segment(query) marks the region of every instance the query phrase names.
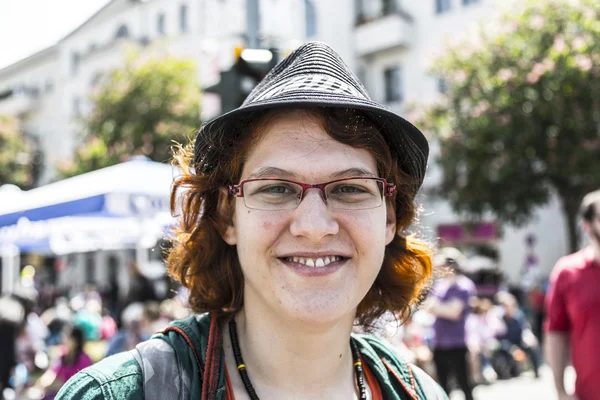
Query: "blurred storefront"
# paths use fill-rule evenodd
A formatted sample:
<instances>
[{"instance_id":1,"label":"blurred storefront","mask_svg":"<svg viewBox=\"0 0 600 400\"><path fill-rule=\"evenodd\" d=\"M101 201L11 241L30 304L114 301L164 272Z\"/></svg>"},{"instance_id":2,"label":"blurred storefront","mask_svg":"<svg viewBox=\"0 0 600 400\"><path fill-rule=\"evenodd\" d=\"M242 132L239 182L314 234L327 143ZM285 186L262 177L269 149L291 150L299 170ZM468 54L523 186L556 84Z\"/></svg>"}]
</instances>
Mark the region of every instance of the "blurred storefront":
<instances>
[{"instance_id":1,"label":"blurred storefront","mask_svg":"<svg viewBox=\"0 0 600 400\"><path fill-rule=\"evenodd\" d=\"M504 274L500 267L499 252L499 241L498 228L496 222L482 221L438 225L437 232L440 247L450 246L458 248L465 254L467 261L463 267L465 274L471 278L476 285L478 297L493 297L498 291L503 282Z\"/></svg>"},{"instance_id":2,"label":"blurred storefront","mask_svg":"<svg viewBox=\"0 0 600 400\"><path fill-rule=\"evenodd\" d=\"M2 257L2 292L10 292L20 277L20 270L26 265L33 265L39 273L37 278L66 289L78 289L87 284L102 286L110 282L118 284L121 296L126 292L129 282L127 265L133 262L139 265L140 270L150 276L164 275L164 267L161 263L162 256L160 248L166 246L163 242L175 222L169 211L170 188L177 171L169 165L141 159L134 159L127 162L37 188L21 194L16 202L0 205L0 246Z\"/></svg>"}]
</instances>

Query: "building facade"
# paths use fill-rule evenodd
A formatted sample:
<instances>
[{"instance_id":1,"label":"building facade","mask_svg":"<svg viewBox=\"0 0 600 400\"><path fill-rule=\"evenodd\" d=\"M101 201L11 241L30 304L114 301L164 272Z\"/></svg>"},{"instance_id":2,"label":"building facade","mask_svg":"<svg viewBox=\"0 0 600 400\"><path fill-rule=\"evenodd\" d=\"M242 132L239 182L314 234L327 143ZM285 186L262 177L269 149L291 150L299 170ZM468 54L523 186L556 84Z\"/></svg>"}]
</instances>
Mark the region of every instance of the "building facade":
<instances>
[{"instance_id":1,"label":"building facade","mask_svg":"<svg viewBox=\"0 0 600 400\"><path fill-rule=\"evenodd\" d=\"M23 120L26 132L37 138L45 155L45 167L42 184L55 178L53 166L61 160L70 158L78 139L77 118L87 112L89 95L104 72L123 64L129 47L133 45L142 50L158 45L174 54L194 58L198 62L200 82L206 87L218 82L220 72L230 67L234 61L234 47L246 46L251 36L251 24L259 27L257 32L261 47L278 47L284 55L306 40L317 39L328 43L344 58L365 84L372 98L404 115L408 104L433 102L443 89L443 77L432 76L426 71L432 56L442 49L444 40L468 31L471 26L497 10L497 0L249 0L113 0L54 46L0 70L0 114L17 115ZM497 247L500 265L510 280L517 282L529 251L535 251L543 274L547 274L557 259L567 252L565 224L558 202L554 199L548 206L541 209L532 223L521 229L504 227L501 236L495 228L483 239ZM431 145L430 168L419 198L424 207L421 222L425 236L433 239L441 235L440 227L459 228L463 223L442 200L427 195L440 181L441 173L434 163L439 147L434 141ZM204 93L201 118L207 120L221 112L217 95ZM258 3L260 12L254 19L247 14L247 5ZM526 239L531 234L537 238L535 250L527 247ZM489 217L482 223L494 225L496 221Z\"/></svg>"}]
</instances>

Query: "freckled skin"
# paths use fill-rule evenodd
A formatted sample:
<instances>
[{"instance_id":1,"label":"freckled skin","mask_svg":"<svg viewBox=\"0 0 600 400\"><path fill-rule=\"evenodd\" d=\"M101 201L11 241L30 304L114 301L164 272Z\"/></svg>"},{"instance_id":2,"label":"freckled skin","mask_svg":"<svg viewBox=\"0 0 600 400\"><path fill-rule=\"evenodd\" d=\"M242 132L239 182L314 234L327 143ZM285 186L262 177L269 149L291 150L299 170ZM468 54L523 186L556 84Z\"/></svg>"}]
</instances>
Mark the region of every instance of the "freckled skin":
<instances>
[{"instance_id":1,"label":"freckled skin","mask_svg":"<svg viewBox=\"0 0 600 400\"><path fill-rule=\"evenodd\" d=\"M296 210L277 211L247 210L242 198L236 198L233 226L228 227L226 238L229 244L236 245L244 277L244 304L252 302L267 311L278 315L284 320L293 319L304 323L329 324L353 314L373 283L381 267L386 246L395 236L395 225L386 223L388 213L393 213L385 204L375 209L352 211L329 210L317 190L309 190ZM293 111L274 118L255 147L249 154L240 181L263 167L276 167L293 173L299 182L316 183L328 181L334 173L351 168L362 168L377 174L376 161L367 150L353 148L331 139L317 122L303 112ZM322 251L332 249L339 250L352 256L344 266L331 275L310 278L301 276L283 264L277 257L283 254Z\"/></svg>"}]
</instances>

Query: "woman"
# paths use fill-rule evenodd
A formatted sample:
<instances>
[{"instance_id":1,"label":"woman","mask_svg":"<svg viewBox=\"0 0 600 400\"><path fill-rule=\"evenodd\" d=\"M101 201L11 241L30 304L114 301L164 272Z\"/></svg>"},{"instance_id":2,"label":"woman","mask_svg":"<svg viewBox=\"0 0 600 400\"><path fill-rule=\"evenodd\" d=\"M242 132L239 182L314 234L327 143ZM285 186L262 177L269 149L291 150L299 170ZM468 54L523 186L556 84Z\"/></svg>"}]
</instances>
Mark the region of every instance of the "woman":
<instances>
[{"instance_id":1,"label":"woman","mask_svg":"<svg viewBox=\"0 0 600 400\"><path fill-rule=\"evenodd\" d=\"M66 326L63 331L62 336L62 340L64 344L64 352L54 365L49 368L36 382L34 386L29 390L28 394L30 398L36 398L53 399L60 387L79 371L92 365L90 357L84 352L85 336L84 332L81 328Z\"/></svg>"},{"instance_id":2,"label":"woman","mask_svg":"<svg viewBox=\"0 0 600 400\"><path fill-rule=\"evenodd\" d=\"M70 382L58 397L62 399L150 398L283 399L431 399L447 397L427 375L404 362L391 347L372 337L351 334L354 323L366 329L387 310L405 319L433 273L428 246L402 234L415 217L414 195L423 181L428 149L425 137L412 125L368 98L364 88L334 51L322 43L306 43L277 65L249 96L241 107L212 121L201 129L192 152L191 146L180 149L176 159L183 172L174 185L171 207L181 211L181 222L168 259L169 273L189 289L189 306L200 315L174 322L161 334L139 346L133 354L125 353L103 361Z\"/></svg>"}]
</instances>

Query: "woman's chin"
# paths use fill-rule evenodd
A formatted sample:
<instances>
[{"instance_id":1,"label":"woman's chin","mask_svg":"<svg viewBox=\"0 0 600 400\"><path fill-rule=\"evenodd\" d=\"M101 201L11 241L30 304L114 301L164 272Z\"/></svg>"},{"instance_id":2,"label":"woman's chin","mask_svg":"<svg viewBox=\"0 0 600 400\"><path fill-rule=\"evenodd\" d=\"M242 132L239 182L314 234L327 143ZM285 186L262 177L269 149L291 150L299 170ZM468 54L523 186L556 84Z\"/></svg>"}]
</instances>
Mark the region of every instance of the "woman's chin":
<instances>
[{"instance_id":1,"label":"woman's chin","mask_svg":"<svg viewBox=\"0 0 600 400\"><path fill-rule=\"evenodd\" d=\"M344 296L325 296L314 295L310 296L302 296L302 298L287 299L280 303L282 310L286 314L286 319L312 325L325 325L335 323L344 318L348 318L351 322L354 318L354 315L356 311L356 307L351 305L348 298Z\"/></svg>"}]
</instances>

